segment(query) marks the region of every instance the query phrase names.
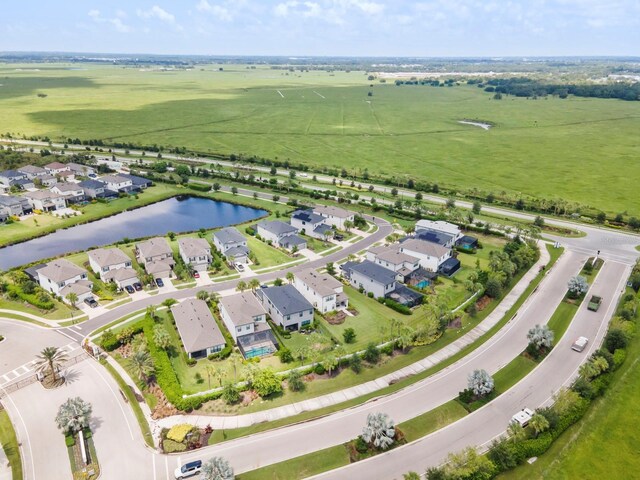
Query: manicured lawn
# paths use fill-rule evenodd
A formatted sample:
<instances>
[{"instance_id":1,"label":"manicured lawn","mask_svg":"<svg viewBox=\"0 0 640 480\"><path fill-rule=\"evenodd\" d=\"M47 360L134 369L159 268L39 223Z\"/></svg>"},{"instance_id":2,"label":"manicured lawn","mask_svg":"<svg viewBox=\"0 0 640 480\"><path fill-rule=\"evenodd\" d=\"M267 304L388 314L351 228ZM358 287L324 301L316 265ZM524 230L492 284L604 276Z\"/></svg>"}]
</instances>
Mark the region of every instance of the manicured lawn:
<instances>
[{"instance_id":1,"label":"manicured lawn","mask_svg":"<svg viewBox=\"0 0 640 480\"><path fill-rule=\"evenodd\" d=\"M554 332L556 342L566 331L579 307L579 304L568 303L567 301L562 301L559 305L552 316L548 323L549 328Z\"/></svg>"},{"instance_id":2,"label":"manicured lawn","mask_svg":"<svg viewBox=\"0 0 640 480\"><path fill-rule=\"evenodd\" d=\"M276 248L270 246L264 242L253 237L246 235L248 240L248 247L256 256L260 264L258 265L251 265L252 269L260 269L291 262L296 259L292 257Z\"/></svg>"},{"instance_id":3,"label":"manicured lawn","mask_svg":"<svg viewBox=\"0 0 640 480\"><path fill-rule=\"evenodd\" d=\"M22 480L23 476L23 471L22 462L17 439L13 425L9 416L5 410L0 409L0 442L8 459L9 464L11 465L12 477L13 480Z\"/></svg>"},{"instance_id":4,"label":"manicured lawn","mask_svg":"<svg viewBox=\"0 0 640 480\"><path fill-rule=\"evenodd\" d=\"M398 428L405 434L405 438L410 442L427 435L454 422L467 415L467 411L455 400L451 400L428 412L402 423L398 424Z\"/></svg>"},{"instance_id":5,"label":"manicured lawn","mask_svg":"<svg viewBox=\"0 0 640 480\"><path fill-rule=\"evenodd\" d=\"M499 370L494 376L495 387L496 393L500 394L505 392L517 383L523 378L532 370L537 366L536 362L525 356L519 355L506 365Z\"/></svg>"},{"instance_id":6,"label":"manicured lawn","mask_svg":"<svg viewBox=\"0 0 640 480\"><path fill-rule=\"evenodd\" d=\"M57 320L70 318L72 312L70 307L63 303L54 300L55 307L51 310L46 311L38 309L24 302L7 300L3 298L0 298L0 309L8 309L39 316L51 320ZM73 310L74 317L81 317L81 312L77 310Z\"/></svg>"}]
</instances>

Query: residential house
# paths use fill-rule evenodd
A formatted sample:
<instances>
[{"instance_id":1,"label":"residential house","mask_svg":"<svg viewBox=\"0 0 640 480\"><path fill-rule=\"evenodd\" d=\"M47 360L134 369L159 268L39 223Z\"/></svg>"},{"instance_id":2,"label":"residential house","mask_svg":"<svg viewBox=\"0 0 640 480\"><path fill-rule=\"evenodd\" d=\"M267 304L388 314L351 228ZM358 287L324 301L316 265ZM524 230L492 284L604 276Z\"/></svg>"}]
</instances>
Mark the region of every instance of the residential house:
<instances>
[{"instance_id":1,"label":"residential house","mask_svg":"<svg viewBox=\"0 0 640 480\"><path fill-rule=\"evenodd\" d=\"M0 212L3 212L10 216L20 216L32 213L33 208L27 198L5 195L0 195Z\"/></svg>"},{"instance_id":2,"label":"residential house","mask_svg":"<svg viewBox=\"0 0 640 480\"><path fill-rule=\"evenodd\" d=\"M293 213L291 217L291 226L295 227L299 233L305 234L313 238L317 238L325 241L332 233L332 229L329 225L325 224L325 217L316 214L309 210L298 210Z\"/></svg>"},{"instance_id":3,"label":"residential house","mask_svg":"<svg viewBox=\"0 0 640 480\"><path fill-rule=\"evenodd\" d=\"M404 282L405 278L420 267L419 258L400 251L400 245L395 245L375 247L370 249L366 255L367 259L375 263L396 273L397 280Z\"/></svg>"},{"instance_id":4,"label":"residential house","mask_svg":"<svg viewBox=\"0 0 640 480\"><path fill-rule=\"evenodd\" d=\"M442 246L438 244L414 238L407 238L399 244L400 252L410 255L419 259L420 266L426 270L433 272L437 272L441 264L451 257L451 249Z\"/></svg>"},{"instance_id":5,"label":"residential house","mask_svg":"<svg viewBox=\"0 0 640 480\"><path fill-rule=\"evenodd\" d=\"M116 197L118 196L117 192L108 189L106 184L97 180L90 179L82 181L78 184L84 191L86 197L92 199L97 199L99 198L104 199Z\"/></svg>"},{"instance_id":6,"label":"residential house","mask_svg":"<svg viewBox=\"0 0 640 480\"><path fill-rule=\"evenodd\" d=\"M156 278L170 278L172 269L175 264L173 257L173 252L166 239L162 237L155 237L136 244L136 253L138 258L145 266L145 270Z\"/></svg>"},{"instance_id":7,"label":"residential house","mask_svg":"<svg viewBox=\"0 0 640 480\"><path fill-rule=\"evenodd\" d=\"M44 166L45 170L50 174L55 176L60 174L64 172L70 172L70 168L65 164L56 161L48 164Z\"/></svg>"},{"instance_id":8,"label":"residential house","mask_svg":"<svg viewBox=\"0 0 640 480\"><path fill-rule=\"evenodd\" d=\"M99 178L99 181L103 182L109 190L118 192L127 193L134 191L139 189L134 187L131 179L122 176L118 174L119 175L106 175Z\"/></svg>"},{"instance_id":9,"label":"residential house","mask_svg":"<svg viewBox=\"0 0 640 480\"><path fill-rule=\"evenodd\" d=\"M456 242L455 240L455 236L451 234L443 232L422 230L415 234L415 238L425 241L437 244L446 248L453 248Z\"/></svg>"},{"instance_id":10,"label":"residential house","mask_svg":"<svg viewBox=\"0 0 640 480\"><path fill-rule=\"evenodd\" d=\"M456 246L464 250L476 250L479 246L479 242L477 237L465 235L456 241Z\"/></svg>"},{"instance_id":11,"label":"residential house","mask_svg":"<svg viewBox=\"0 0 640 480\"><path fill-rule=\"evenodd\" d=\"M179 253L185 264L193 270L200 272L202 271L206 271L212 261L211 247L208 241L203 238L186 237L178 240Z\"/></svg>"},{"instance_id":12,"label":"residential house","mask_svg":"<svg viewBox=\"0 0 640 480\"><path fill-rule=\"evenodd\" d=\"M3 223L7 221L9 217L9 216L6 212L2 211L0 211L0 223Z\"/></svg>"},{"instance_id":13,"label":"residential house","mask_svg":"<svg viewBox=\"0 0 640 480\"><path fill-rule=\"evenodd\" d=\"M334 206L317 205L313 209L313 213L321 216L325 218L325 224L335 227L342 230L346 230L345 223L347 221L354 222L356 213Z\"/></svg>"},{"instance_id":14,"label":"residential house","mask_svg":"<svg viewBox=\"0 0 640 480\"><path fill-rule=\"evenodd\" d=\"M64 196L68 203L80 203L86 201L86 197L83 188L77 183L63 182L65 183L56 183L50 190L55 193Z\"/></svg>"},{"instance_id":15,"label":"residential house","mask_svg":"<svg viewBox=\"0 0 640 480\"><path fill-rule=\"evenodd\" d=\"M66 164L70 171L74 173L74 175L86 177L90 176L94 176L96 173L96 169L90 166L73 162L70 162Z\"/></svg>"},{"instance_id":16,"label":"residential house","mask_svg":"<svg viewBox=\"0 0 640 480\"><path fill-rule=\"evenodd\" d=\"M28 179L24 178L26 179L21 179L12 181L10 185L10 187L15 187L21 190L26 190L35 189L35 185L34 180Z\"/></svg>"},{"instance_id":17,"label":"residential house","mask_svg":"<svg viewBox=\"0 0 640 480\"><path fill-rule=\"evenodd\" d=\"M118 176L127 179L131 180L133 187L138 188L136 189L143 190L153 185L152 181L143 177L138 176L129 174L119 173Z\"/></svg>"},{"instance_id":18,"label":"residential house","mask_svg":"<svg viewBox=\"0 0 640 480\"><path fill-rule=\"evenodd\" d=\"M458 239L462 236L461 229L456 225L452 223L440 220L434 221L424 219L418 221L415 226L415 230L416 236L423 232L443 233L453 237L453 242L449 245L444 245L442 246L452 247Z\"/></svg>"},{"instance_id":19,"label":"residential house","mask_svg":"<svg viewBox=\"0 0 640 480\"><path fill-rule=\"evenodd\" d=\"M311 269L307 269L295 273L293 285L319 312L324 313L348 307L348 298L343 290L343 284L332 276L325 273L319 273L315 270Z\"/></svg>"},{"instance_id":20,"label":"residential house","mask_svg":"<svg viewBox=\"0 0 640 480\"><path fill-rule=\"evenodd\" d=\"M41 287L55 295L64 299L64 301L69 302L67 297L70 293L74 293L77 297L78 302L81 302L88 298L92 297L92 290L93 284L89 281L87 271L65 259L56 259L37 270L38 280Z\"/></svg>"},{"instance_id":21,"label":"residential house","mask_svg":"<svg viewBox=\"0 0 640 480\"><path fill-rule=\"evenodd\" d=\"M52 191L44 190L39 190L31 192L26 192L24 195L28 200L32 208L40 211L47 212L65 208L66 204L65 197Z\"/></svg>"},{"instance_id":22,"label":"residential house","mask_svg":"<svg viewBox=\"0 0 640 480\"><path fill-rule=\"evenodd\" d=\"M55 176L47 173L46 174L39 176L34 179L34 182L37 183L39 182L43 187L50 187L54 185L58 182Z\"/></svg>"},{"instance_id":23,"label":"residential house","mask_svg":"<svg viewBox=\"0 0 640 480\"><path fill-rule=\"evenodd\" d=\"M105 282L113 281L121 289L129 285L139 282L137 273L133 267L131 258L118 248L101 248L88 251L89 262L91 269Z\"/></svg>"},{"instance_id":24,"label":"residential house","mask_svg":"<svg viewBox=\"0 0 640 480\"><path fill-rule=\"evenodd\" d=\"M349 281L352 286L357 289L361 289L366 294L372 293L375 298L386 297L396 289L396 276L394 272L378 264L365 259L362 263L348 262L341 266L344 275Z\"/></svg>"},{"instance_id":25,"label":"residential house","mask_svg":"<svg viewBox=\"0 0 640 480\"><path fill-rule=\"evenodd\" d=\"M245 358L261 357L274 353L277 349L277 342L266 319L266 312L263 306L252 292L242 292L242 293L221 298L218 304L220 316Z\"/></svg>"},{"instance_id":26,"label":"residential house","mask_svg":"<svg viewBox=\"0 0 640 480\"><path fill-rule=\"evenodd\" d=\"M17 181L23 180L27 180L28 178L27 174L16 170L6 170L1 172L0 173L0 183L8 187L15 185Z\"/></svg>"},{"instance_id":27,"label":"residential house","mask_svg":"<svg viewBox=\"0 0 640 480\"><path fill-rule=\"evenodd\" d=\"M291 250L295 247L299 250L306 248L306 241L297 235L297 229L290 224L277 220L273 221L262 221L257 224L257 234L266 241L271 241L275 246L289 250Z\"/></svg>"},{"instance_id":28,"label":"residential house","mask_svg":"<svg viewBox=\"0 0 640 480\"><path fill-rule=\"evenodd\" d=\"M187 299L180 303L173 305L171 309L180 338L189 358L205 358L209 355L219 352L225 347L226 343L223 335L206 302L196 299Z\"/></svg>"},{"instance_id":29,"label":"residential house","mask_svg":"<svg viewBox=\"0 0 640 480\"><path fill-rule=\"evenodd\" d=\"M20 172L26 175L28 179L32 180L36 178L41 177L48 175L46 170L42 167L31 165L27 165L16 169Z\"/></svg>"},{"instance_id":30,"label":"residential house","mask_svg":"<svg viewBox=\"0 0 640 480\"><path fill-rule=\"evenodd\" d=\"M247 240L235 227L227 227L213 233L213 241L216 248L224 255L228 262L235 264L244 264L248 263L249 251L247 244Z\"/></svg>"},{"instance_id":31,"label":"residential house","mask_svg":"<svg viewBox=\"0 0 640 480\"><path fill-rule=\"evenodd\" d=\"M75 178L75 174L73 171L69 170L65 170L57 173L55 175L58 181L63 183L66 182L70 182L74 180Z\"/></svg>"},{"instance_id":32,"label":"residential house","mask_svg":"<svg viewBox=\"0 0 640 480\"><path fill-rule=\"evenodd\" d=\"M292 285L284 285L258 289L257 296L273 321L287 330L297 330L312 323L313 319L313 307L309 301Z\"/></svg>"}]
</instances>

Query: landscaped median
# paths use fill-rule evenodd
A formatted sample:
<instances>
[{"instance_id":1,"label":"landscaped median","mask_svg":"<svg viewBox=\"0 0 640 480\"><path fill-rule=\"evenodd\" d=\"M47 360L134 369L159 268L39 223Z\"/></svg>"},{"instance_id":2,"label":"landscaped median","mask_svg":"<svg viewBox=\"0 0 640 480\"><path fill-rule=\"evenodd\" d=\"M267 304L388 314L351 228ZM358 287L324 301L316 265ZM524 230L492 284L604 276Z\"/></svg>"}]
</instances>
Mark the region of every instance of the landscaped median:
<instances>
[{"instance_id":1,"label":"landscaped median","mask_svg":"<svg viewBox=\"0 0 640 480\"><path fill-rule=\"evenodd\" d=\"M12 473L12 480L22 480L23 476L22 458L21 457L18 442L14 428L8 413L0 406L0 443L7 457Z\"/></svg>"}]
</instances>

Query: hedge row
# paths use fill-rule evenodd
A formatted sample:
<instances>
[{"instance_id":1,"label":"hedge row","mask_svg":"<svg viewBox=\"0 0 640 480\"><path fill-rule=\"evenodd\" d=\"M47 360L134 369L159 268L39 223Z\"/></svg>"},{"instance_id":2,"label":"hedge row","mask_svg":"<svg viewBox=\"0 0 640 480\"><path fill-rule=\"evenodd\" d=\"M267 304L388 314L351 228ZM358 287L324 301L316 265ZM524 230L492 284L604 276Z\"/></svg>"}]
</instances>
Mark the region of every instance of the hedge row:
<instances>
[{"instance_id":1,"label":"hedge row","mask_svg":"<svg viewBox=\"0 0 640 480\"><path fill-rule=\"evenodd\" d=\"M38 294L28 294L22 291L22 290L19 286L10 284L6 286L9 293L18 297L24 301L40 309L45 310L52 310L55 306L54 302L50 300L46 301L42 301L38 298Z\"/></svg>"},{"instance_id":2,"label":"hedge row","mask_svg":"<svg viewBox=\"0 0 640 480\"><path fill-rule=\"evenodd\" d=\"M118 339L116 335L112 333L110 329L102 333L99 344L105 350L110 352L118 348L122 345L122 341ZM141 333L143 330L143 321L134 324L129 327L132 331L132 336ZM112 334L105 333L108 331Z\"/></svg>"}]
</instances>

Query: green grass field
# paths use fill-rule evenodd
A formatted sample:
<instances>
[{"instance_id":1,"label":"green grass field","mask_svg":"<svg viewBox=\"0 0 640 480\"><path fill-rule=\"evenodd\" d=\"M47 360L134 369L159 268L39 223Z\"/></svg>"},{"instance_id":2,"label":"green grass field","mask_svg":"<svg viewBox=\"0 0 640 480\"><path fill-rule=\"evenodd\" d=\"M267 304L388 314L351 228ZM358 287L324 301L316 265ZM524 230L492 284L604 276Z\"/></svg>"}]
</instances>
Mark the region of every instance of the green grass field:
<instances>
[{"instance_id":1,"label":"green grass field","mask_svg":"<svg viewBox=\"0 0 640 480\"><path fill-rule=\"evenodd\" d=\"M355 171L368 169L372 172L435 182L447 186L527 194L548 198L558 197L615 212L627 210L631 215L640 213L640 198L635 193L634 179L639 174L636 159L640 150L635 138L640 125L640 109L637 102L581 98L531 100L511 98L496 101L480 89L466 85L448 88L395 86L390 82L370 87L364 72L329 72L289 73L264 67L250 70L243 66L225 66L224 73L211 66L185 71L160 72L110 66L85 64L80 71L68 65L1 65L0 74L3 78L0 93L0 132L47 135L53 138L74 137L181 146L206 152L242 153ZM457 123L464 118L488 120L496 126L489 131Z\"/></svg>"},{"instance_id":2,"label":"green grass field","mask_svg":"<svg viewBox=\"0 0 640 480\"><path fill-rule=\"evenodd\" d=\"M21 456L19 450L19 446L13 426L9 417L6 411L0 409L0 443L8 459L9 464L11 465L12 477L13 480L20 480L23 478L22 463Z\"/></svg>"}]
</instances>

